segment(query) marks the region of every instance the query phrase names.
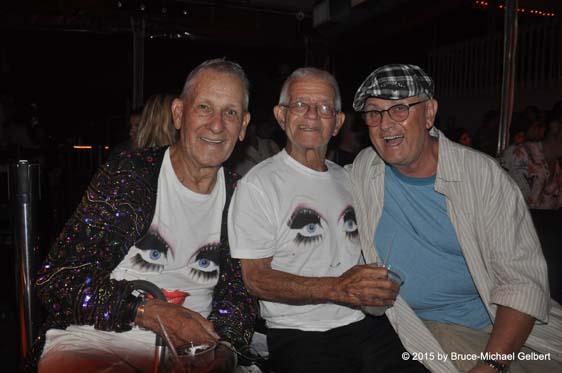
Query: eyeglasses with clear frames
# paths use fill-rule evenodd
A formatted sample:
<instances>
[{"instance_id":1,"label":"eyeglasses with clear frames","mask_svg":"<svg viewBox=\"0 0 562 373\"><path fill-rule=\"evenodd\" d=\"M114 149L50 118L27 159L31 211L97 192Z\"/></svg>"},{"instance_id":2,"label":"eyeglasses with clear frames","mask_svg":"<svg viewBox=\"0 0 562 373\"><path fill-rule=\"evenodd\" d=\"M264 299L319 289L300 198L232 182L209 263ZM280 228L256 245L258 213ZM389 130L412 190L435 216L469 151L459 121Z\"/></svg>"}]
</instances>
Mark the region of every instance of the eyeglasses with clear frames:
<instances>
[{"instance_id":1,"label":"eyeglasses with clear frames","mask_svg":"<svg viewBox=\"0 0 562 373\"><path fill-rule=\"evenodd\" d=\"M394 105L389 108L385 110L370 110L362 111L361 115L365 122L367 126L372 127L378 126L382 121L383 114L387 112L390 118L398 122L402 122L409 118L409 112L410 108L418 104L425 102L429 100L423 100L414 103L408 104L400 104Z\"/></svg>"},{"instance_id":2,"label":"eyeglasses with clear frames","mask_svg":"<svg viewBox=\"0 0 562 373\"><path fill-rule=\"evenodd\" d=\"M323 118L330 119L334 117L339 112L330 105L319 103L313 104L309 104L301 101L297 101L287 105L280 104L279 106L288 108L291 113L295 115L306 115L313 106L319 116Z\"/></svg>"}]
</instances>

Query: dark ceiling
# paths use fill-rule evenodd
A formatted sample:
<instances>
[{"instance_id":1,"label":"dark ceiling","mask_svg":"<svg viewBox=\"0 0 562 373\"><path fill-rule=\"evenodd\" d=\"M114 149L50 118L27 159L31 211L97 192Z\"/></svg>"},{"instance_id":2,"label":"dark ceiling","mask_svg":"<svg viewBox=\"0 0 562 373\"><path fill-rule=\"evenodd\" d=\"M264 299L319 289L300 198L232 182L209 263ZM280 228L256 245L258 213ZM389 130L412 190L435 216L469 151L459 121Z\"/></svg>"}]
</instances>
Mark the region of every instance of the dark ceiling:
<instances>
[{"instance_id":1,"label":"dark ceiling","mask_svg":"<svg viewBox=\"0 0 562 373\"><path fill-rule=\"evenodd\" d=\"M134 104L133 61L135 61L132 35L144 37L144 98L155 92L176 92L189 69L204 59L223 56L239 62L248 72L253 85L252 105L268 112L277 95L282 80L292 69L305 65L327 68L336 74L344 97L351 97L360 81L376 66L384 63L405 62L426 66L429 51L483 35L502 33L503 27L503 13L500 0L488 0L490 6L479 8L473 0L136 0L14 0L0 2L0 95L5 91L24 104L32 99L40 103L43 121L54 129L69 132L84 126L99 126L100 122L108 123L119 122ZM562 12L562 0L519 0L519 6L554 12L558 18ZM540 21L543 17L524 14L519 17L520 25Z\"/></svg>"},{"instance_id":2,"label":"dark ceiling","mask_svg":"<svg viewBox=\"0 0 562 373\"><path fill-rule=\"evenodd\" d=\"M217 40L252 45L300 46L312 40L338 48L337 43L362 45L369 43L373 44L398 34L411 32L421 25L427 28L456 12L455 24L469 22L473 12L499 13L497 8L505 2L498 0L488 0L488 9L478 9L474 0L249 0L25 0L6 2L0 6L0 28L40 30L58 30L107 34L130 33L133 27L144 27L147 38L186 38L204 40ZM553 0L519 0L519 6L558 12L562 10L562 2ZM455 29L448 33L456 34Z\"/></svg>"},{"instance_id":3,"label":"dark ceiling","mask_svg":"<svg viewBox=\"0 0 562 373\"><path fill-rule=\"evenodd\" d=\"M131 32L133 24L144 24L147 37L160 38L188 37L194 39L232 41L250 44L292 46L301 44L308 38L329 42L351 30L355 30L367 24L374 25L391 22L393 26L384 28L385 34L405 31L419 23L429 22L454 8L470 6L471 1L463 0L434 1L404 0L274 0L229 0L223 1L169 0L24 0L0 5L0 27L13 29L56 30L113 34ZM371 34L367 39L374 39Z\"/></svg>"}]
</instances>

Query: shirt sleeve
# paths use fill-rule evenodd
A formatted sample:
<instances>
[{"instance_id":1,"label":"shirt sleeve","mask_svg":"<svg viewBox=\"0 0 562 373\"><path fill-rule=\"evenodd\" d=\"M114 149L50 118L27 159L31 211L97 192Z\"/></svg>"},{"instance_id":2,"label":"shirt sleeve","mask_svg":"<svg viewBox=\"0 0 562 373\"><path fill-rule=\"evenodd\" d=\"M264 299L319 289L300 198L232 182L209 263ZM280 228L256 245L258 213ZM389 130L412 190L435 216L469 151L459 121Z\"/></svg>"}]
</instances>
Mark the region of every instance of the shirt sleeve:
<instances>
[{"instance_id":1,"label":"shirt sleeve","mask_svg":"<svg viewBox=\"0 0 562 373\"><path fill-rule=\"evenodd\" d=\"M212 310L208 318L212 322L216 332L220 335L221 338L229 342L239 351L243 351L246 347L250 345L254 329L255 322L258 312L257 299L248 292L243 282L239 260L232 258L228 249L228 245L224 245L221 250L221 267L220 276L217 284L214 289L213 296Z\"/></svg>"},{"instance_id":2,"label":"shirt sleeve","mask_svg":"<svg viewBox=\"0 0 562 373\"><path fill-rule=\"evenodd\" d=\"M274 211L276 210L266 195L263 188L253 183L248 183L243 179L239 182L231 203L228 219L228 224L229 238L231 249L231 253L234 258L245 259L258 259L271 257L275 254L277 225L275 222Z\"/></svg>"},{"instance_id":3,"label":"shirt sleeve","mask_svg":"<svg viewBox=\"0 0 562 373\"><path fill-rule=\"evenodd\" d=\"M546 262L527 206L519 190L507 176L501 173L494 183L496 187L487 189L492 191L487 202L487 211L485 220L486 232L489 248L493 285L491 293L491 302L500 305L507 306L529 315L543 322L547 322L550 301L548 283Z\"/></svg>"}]
</instances>

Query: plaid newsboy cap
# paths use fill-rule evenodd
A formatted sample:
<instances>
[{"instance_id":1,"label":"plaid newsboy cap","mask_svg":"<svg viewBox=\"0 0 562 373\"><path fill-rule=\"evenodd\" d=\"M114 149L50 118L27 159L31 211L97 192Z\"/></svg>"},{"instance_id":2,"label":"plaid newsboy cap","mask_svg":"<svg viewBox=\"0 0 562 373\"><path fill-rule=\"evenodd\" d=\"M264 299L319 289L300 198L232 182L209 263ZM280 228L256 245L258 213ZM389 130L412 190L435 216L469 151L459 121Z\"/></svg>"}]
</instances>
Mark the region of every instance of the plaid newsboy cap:
<instances>
[{"instance_id":1,"label":"plaid newsboy cap","mask_svg":"<svg viewBox=\"0 0 562 373\"><path fill-rule=\"evenodd\" d=\"M409 64L390 64L378 68L371 73L363 82L356 92L353 103L353 108L357 111L363 110L366 99L370 97L375 97L385 99L394 100L421 95L426 95L428 99L433 98L434 90L434 84L431 78L418 66Z\"/></svg>"}]
</instances>

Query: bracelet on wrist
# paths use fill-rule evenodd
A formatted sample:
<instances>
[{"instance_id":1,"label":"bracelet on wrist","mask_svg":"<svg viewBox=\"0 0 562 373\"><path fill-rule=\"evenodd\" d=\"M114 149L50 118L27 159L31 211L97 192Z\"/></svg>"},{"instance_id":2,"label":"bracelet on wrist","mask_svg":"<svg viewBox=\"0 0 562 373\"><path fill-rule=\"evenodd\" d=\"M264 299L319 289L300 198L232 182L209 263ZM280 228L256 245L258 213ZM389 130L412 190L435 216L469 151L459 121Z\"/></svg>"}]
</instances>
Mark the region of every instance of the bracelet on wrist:
<instances>
[{"instance_id":1,"label":"bracelet on wrist","mask_svg":"<svg viewBox=\"0 0 562 373\"><path fill-rule=\"evenodd\" d=\"M145 310L145 306L147 301L145 298L141 297L137 303L134 316L132 321L136 324L136 322L137 318L142 319L142 318L144 315Z\"/></svg>"},{"instance_id":2,"label":"bracelet on wrist","mask_svg":"<svg viewBox=\"0 0 562 373\"><path fill-rule=\"evenodd\" d=\"M509 373L510 371L508 367L508 366L493 359L478 359L478 363L480 364L489 366L495 369L497 372L502 373Z\"/></svg>"}]
</instances>

